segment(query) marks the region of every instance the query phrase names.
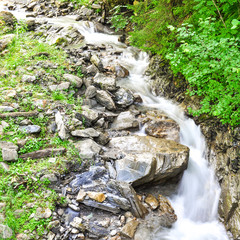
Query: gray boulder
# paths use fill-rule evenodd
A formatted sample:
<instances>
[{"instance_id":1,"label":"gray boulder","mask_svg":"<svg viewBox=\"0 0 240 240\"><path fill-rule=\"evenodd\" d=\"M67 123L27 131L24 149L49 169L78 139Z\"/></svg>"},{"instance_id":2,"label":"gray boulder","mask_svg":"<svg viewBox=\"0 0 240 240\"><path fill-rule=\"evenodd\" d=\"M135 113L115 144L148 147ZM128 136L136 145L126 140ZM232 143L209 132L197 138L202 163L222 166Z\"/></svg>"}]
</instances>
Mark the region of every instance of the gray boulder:
<instances>
[{"instance_id":1,"label":"gray boulder","mask_svg":"<svg viewBox=\"0 0 240 240\"><path fill-rule=\"evenodd\" d=\"M77 76L70 74L64 74L63 77L66 81L69 81L72 85L78 87L76 88L80 88L81 87L83 82L82 79Z\"/></svg>"},{"instance_id":2,"label":"gray boulder","mask_svg":"<svg viewBox=\"0 0 240 240\"><path fill-rule=\"evenodd\" d=\"M115 94L115 99L114 99L116 104L119 105L119 106L124 108L129 106L133 104L134 102L134 98L133 94L130 90L122 88L120 88Z\"/></svg>"},{"instance_id":3,"label":"gray boulder","mask_svg":"<svg viewBox=\"0 0 240 240\"><path fill-rule=\"evenodd\" d=\"M95 86L99 87L104 90L107 90L112 91L116 90L116 79L112 77L108 77L105 75L101 73L97 73L93 80Z\"/></svg>"},{"instance_id":4,"label":"gray boulder","mask_svg":"<svg viewBox=\"0 0 240 240\"><path fill-rule=\"evenodd\" d=\"M96 95L96 99L98 102L109 110L115 110L116 108L115 104L113 100L110 95L110 93L109 95L106 91L102 90L98 90L100 91L97 91Z\"/></svg>"},{"instance_id":5,"label":"gray boulder","mask_svg":"<svg viewBox=\"0 0 240 240\"><path fill-rule=\"evenodd\" d=\"M117 118L114 121L111 126L111 129L114 130L124 130L128 129L137 128L139 127L139 123L137 119L136 119L134 114L129 111L125 112L121 112Z\"/></svg>"},{"instance_id":6,"label":"gray boulder","mask_svg":"<svg viewBox=\"0 0 240 240\"><path fill-rule=\"evenodd\" d=\"M170 140L163 139L159 139L147 136L128 136L126 137L117 137L112 139L109 143L109 148L122 153L126 155L124 158L116 161L116 165L117 179L123 181L134 184L132 186L137 186L152 181L161 183L165 183L166 181L171 180L177 181L183 172L187 167L189 155L189 151L188 147L182 145Z\"/></svg>"},{"instance_id":7,"label":"gray boulder","mask_svg":"<svg viewBox=\"0 0 240 240\"><path fill-rule=\"evenodd\" d=\"M29 134L40 133L41 131L41 127L37 125L28 125L26 126L20 126L19 129L21 132Z\"/></svg>"},{"instance_id":8,"label":"gray boulder","mask_svg":"<svg viewBox=\"0 0 240 240\"><path fill-rule=\"evenodd\" d=\"M96 142L91 139L87 139L87 140L80 141L75 143L74 145L75 147L79 152L79 156L83 159L90 159L94 158L97 154L99 154L101 150L101 146L96 143Z\"/></svg>"}]
</instances>

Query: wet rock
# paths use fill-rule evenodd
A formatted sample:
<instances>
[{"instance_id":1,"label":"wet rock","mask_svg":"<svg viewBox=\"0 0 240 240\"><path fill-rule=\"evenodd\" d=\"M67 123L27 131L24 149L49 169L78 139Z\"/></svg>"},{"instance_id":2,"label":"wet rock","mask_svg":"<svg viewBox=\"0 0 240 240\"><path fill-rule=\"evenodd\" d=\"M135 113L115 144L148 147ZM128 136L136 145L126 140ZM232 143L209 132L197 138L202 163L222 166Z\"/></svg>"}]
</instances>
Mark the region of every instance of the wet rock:
<instances>
[{"instance_id":1,"label":"wet rock","mask_svg":"<svg viewBox=\"0 0 240 240\"><path fill-rule=\"evenodd\" d=\"M120 88L115 94L115 103L121 107L125 108L133 104L134 102L134 98L133 94L130 90L122 88Z\"/></svg>"},{"instance_id":2,"label":"wet rock","mask_svg":"<svg viewBox=\"0 0 240 240\"><path fill-rule=\"evenodd\" d=\"M0 238L4 239L8 239L12 238L13 232L11 228L10 228L6 225L0 224Z\"/></svg>"},{"instance_id":3,"label":"wet rock","mask_svg":"<svg viewBox=\"0 0 240 240\"><path fill-rule=\"evenodd\" d=\"M90 138L99 137L100 133L93 128L85 128L87 129L80 130L76 130L71 132L72 136L80 137L85 138Z\"/></svg>"},{"instance_id":4,"label":"wet rock","mask_svg":"<svg viewBox=\"0 0 240 240\"><path fill-rule=\"evenodd\" d=\"M96 99L98 102L109 110L115 110L116 108L115 104L110 95L110 93L109 95L106 91L100 90L101 91L97 91L96 95Z\"/></svg>"},{"instance_id":5,"label":"wet rock","mask_svg":"<svg viewBox=\"0 0 240 240\"><path fill-rule=\"evenodd\" d=\"M91 98L95 97L96 93L97 93L97 89L93 86L89 86L86 90L85 95L86 98Z\"/></svg>"},{"instance_id":6,"label":"wet rock","mask_svg":"<svg viewBox=\"0 0 240 240\"><path fill-rule=\"evenodd\" d=\"M5 35L0 38L0 52L7 48L7 46L11 44L15 36L15 34L7 34L9 35ZM1 24L1 16L0 18L0 26Z\"/></svg>"},{"instance_id":7,"label":"wet rock","mask_svg":"<svg viewBox=\"0 0 240 240\"><path fill-rule=\"evenodd\" d=\"M99 114L99 113L94 110L89 108L85 106L83 106L82 109L81 113L76 113L76 118L83 122L84 122L85 126L90 126L98 120Z\"/></svg>"},{"instance_id":8,"label":"wet rock","mask_svg":"<svg viewBox=\"0 0 240 240\"><path fill-rule=\"evenodd\" d=\"M93 54L90 59L90 62L96 66L100 71L101 71L105 70L103 69L103 65L101 61L98 57L97 55Z\"/></svg>"},{"instance_id":9,"label":"wet rock","mask_svg":"<svg viewBox=\"0 0 240 240\"><path fill-rule=\"evenodd\" d=\"M130 221L123 227L121 231L121 235L124 235L122 236L130 238L132 239L133 238L139 224L140 223L136 220L132 220Z\"/></svg>"},{"instance_id":10,"label":"wet rock","mask_svg":"<svg viewBox=\"0 0 240 240\"><path fill-rule=\"evenodd\" d=\"M112 91L116 90L116 79L112 77L108 77L105 75L101 73L97 73L93 80L95 86L99 87L104 90Z\"/></svg>"},{"instance_id":11,"label":"wet rock","mask_svg":"<svg viewBox=\"0 0 240 240\"><path fill-rule=\"evenodd\" d=\"M158 196L159 206L159 212L160 216L164 216L165 222L160 225L166 227L171 227L173 223L177 221L177 215L176 215L174 210L172 206L171 205L170 201L165 197L161 195Z\"/></svg>"},{"instance_id":12,"label":"wet rock","mask_svg":"<svg viewBox=\"0 0 240 240\"><path fill-rule=\"evenodd\" d=\"M97 239L101 239L103 237L108 235L109 233L109 231L102 227L98 226L95 222L91 222L87 227L87 229L91 234L95 235L96 240Z\"/></svg>"},{"instance_id":13,"label":"wet rock","mask_svg":"<svg viewBox=\"0 0 240 240\"><path fill-rule=\"evenodd\" d=\"M57 127L58 134L59 136L62 140L66 140L67 138L67 131L64 123L63 118L60 112L58 111L55 115L55 120Z\"/></svg>"},{"instance_id":14,"label":"wet rock","mask_svg":"<svg viewBox=\"0 0 240 240\"><path fill-rule=\"evenodd\" d=\"M137 119L136 119L134 114L129 111L125 112L121 112L119 115L112 124L111 127L112 130L124 130L128 129L137 128L139 127L139 123Z\"/></svg>"},{"instance_id":15,"label":"wet rock","mask_svg":"<svg viewBox=\"0 0 240 240\"><path fill-rule=\"evenodd\" d=\"M79 152L79 156L83 159L91 159L95 156L100 153L101 149L101 147L95 142L91 139L86 139L88 140L80 141L78 142L74 144L74 145Z\"/></svg>"},{"instance_id":16,"label":"wet rock","mask_svg":"<svg viewBox=\"0 0 240 240\"><path fill-rule=\"evenodd\" d=\"M123 78L127 77L128 75L129 77L129 71L127 69L120 65L116 65L118 66L115 66L115 71L116 77Z\"/></svg>"},{"instance_id":17,"label":"wet rock","mask_svg":"<svg viewBox=\"0 0 240 240\"><path fill-rule=\"evenodd\" d=\"M148 135L159 138L164 138L178 142L180 142L180 128L178 124L173 120L169 119L164 119L166 120L162 120L152 121L150 122L145 125L145 130Z\"/></svg>"},{"instance_id":18,"label":"wet rock","mask_svg":"<svg viewBox=\"0 0 240 240\"><path fill-rule=\"evenodd\" d=\"M125 137L118 137L114 138L110 141L108 146L112 149L116 149L116 151L120 151L126 154L130 154L131 158L128 158L126 162L126 170L122 166L119 170L118 175L123 175L125 174L120 172L124 170L126 175L128 171L129 180L125 179L126 182L131 182L135 177L139 182L135 182L137 185L141 183L143 178L145 182L146 181L155 181L163 183L171 179L175 181L179 180L179 177L187 167L189 155L189 151L188 147L182 145L170 140L163 139L159 139L147 136L127 136ZM152 180L152 174L153 170L155 173ZM139 168L140 164L144 169ZM144 153L145 157L141 158ZM137 164L136 159L139 159ZM129 164L129 161L133 163ZM156 164L154 163L156 160Z\"/></svg>"},{"instance_id":19,"label":"wet rock","mask_svg":"<svg viewBox=\"0 0 240 240\"><path fill-rule=\"evenodd\" d=\"M102 202L106 199L106 197L104 193L98 192L88 192L87 194L89 198L90 198L96 201L101 203Z\"/></svg>"},{"instance_id":20,"label":"wet rock","mask_svg":"<svg viewBox=\"0 0 240 240\"><path fill-rule=\"evenodd\" d=\"M28 125L26 126L20 126L19 129L21 132L29 134L40 133L41 131L41 127L37 125Z\"/></svg>"},{"instance_id":21,"label":"wet rock","mask_svg":"<svg viewBox=\"0 0 240 240\"><path fill-rule=\"evenodd\" d=\"M77 76L70 74L64 74L63 77L66 81L68 81L74 86L78 88L81 88L83 82L82 79Z\"/></svg>"},{"instance_id":22,"label":"wet rock","mask_svg":"<svg viewBox=\"0 0 240 240\"><path fill-rule=\"evenodd\" d=\"M156 210L154 209L158 208L159 204L158 200L152 195L150 194L149 193L145 199L145 202L150 206L152 210Z\"/></svg>"}]
</instances>

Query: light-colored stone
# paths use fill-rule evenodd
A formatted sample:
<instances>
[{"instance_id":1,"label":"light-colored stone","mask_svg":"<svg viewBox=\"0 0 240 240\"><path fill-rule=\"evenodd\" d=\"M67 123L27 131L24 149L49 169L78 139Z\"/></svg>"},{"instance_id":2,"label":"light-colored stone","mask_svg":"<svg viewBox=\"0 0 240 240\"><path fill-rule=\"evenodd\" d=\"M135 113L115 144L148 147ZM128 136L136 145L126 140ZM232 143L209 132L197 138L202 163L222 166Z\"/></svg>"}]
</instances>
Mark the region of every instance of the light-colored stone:
<instances>
[{"instance_id":1,"label":"light-colored stone","mask_svg":"<svg viewBox=\"0 0 240 240\"><path fill-rule=\"evenodd\" d=\"M62 140L66 140L67 138L67 133L66 128L64 123L63 118L60 112L58 111L55 115L55 120L57 127L58 134L59 136Z\"/></svg>"},{"instance_id":2,"label":"light-colored stone","mask_svg":"<svg viewBox=\"0 0 240 240\"><path fill-rule=\"evenodd\" d=\"M87 194L87 193L82 190L81 189L78 193L76 200L78 202L82 202L85 198Z\"/></svg>"},{"instance_id":3,"label":"light-colored stone","mask_svg":"<svg viewBox=\"0 0 240 240\"><path fill-rule=\"evenodd\" d=\"M26 126L20 126L19 129L21 132L29 134L40 133L41 131L41 127L37 125L28 125Z\"/></svg>"},{"instance_id":4,"label":"light-colored stone","mask_svg":"<svg viewBox=\"0 0 240 240\"><path fill-rule=\"evenodd\" d=\"M36 77L31 75L23 75L22 78L22 82L32 83L36 81Z\"/></svg>"},{"instance_id":5,"label":"light-colored stone","mask_svg":"<svg viewBox=\"0 0 240 240\"><path fill-rule=\"evenodd\" d=\"M10 106L0 106L0 112L10 112L14 111L14 108Z\"/></svg>"},{"instance_id":6,"label":"light-colored stone","mask_svg":"<svg viewBox=\"0 0 240 240\"><path fill-rule=\"evenodd\" d=\"M44 219L42 218L46 219L51 217L52 213L52 211L48 208L44 208L38 207L36 210L35 215L34 213L34 218L37 219Z\"/></svg>"},{"instance_id":7,"label":"light-colored stone","mask_svg":"<svg viewBox=\"0 0 240 240\"><path fill-rule=\"evenodd\" d=\"M63 77L65 80L70 82L71 84L72 85L78 88L79 88L81 87L83 82L82 79L77 76L70 74L64 74Z\"/></svg>"},{"instance_id":8,"label":"light-colored stone","mask_svg":"<svg viewBox=\"0 0 240 240\"><path fill-rule=\"evenodd\" d=\"M96 111L86 106L83 106L82 109L81 113L76 113L76 118L83 122L84 122L85 126L90 126L97 121L98 117L99 117L99 113Z\"/></svg>"},{"instance_id":9,"label":"light-colored stone","mask_svg":"<svg viewBox=\"0 0 240 240\"><path fill-rule=\"evenodd\" d=\"M139 123L137 119L136 119L134 114L129 111L125 112L121 112L117 118L115 120L111 126L112 129L115 130L124 130L133 128L137 128L139 127Z\"/></svg>"},{"instance_id":10,"label":"light-colored stone","mask_svg":"<svg viewBox=\"0 0 240 240\"><path fill-rule=\"evenodd\" d=\"M85 140L77 142L74 144L76 148L79 152L79 156L83 159L91 159L95 156L100 153L101 149L101 147L95 142L91 139L86 139L88 140Z\"/></svg>"},{"instance_id":11,"label":"light-colored stone","mask_svg":"<svg viewBox=\"0 0 240 240\"><path fill-rule=\"evenodd\" d=\"M92 138L97 137L101 134L93 128L85 128L87 129L80 130L76 130L71 132L72 136L80 137L85 138Z\"/></svg>"},{"instance_id":12,"label":"light-colored stone","mask_svg":"<svg viewBox=\"0 0 240 240\"><path fill-rule=\"evenodd\" d=\"M129 136L125 137L119 137L111 139L108 146L111 148L126 154L130 154L130 159L127 155L124 161L127 160L125 167L120 166L119 170L121 171L125 171L130 176L129 181L130 182L135 178L141 181L134 184L138 185L143 183L142 180L144 180L144 182L155 181L163 183L170 179L178 180L183 172L187 167L189 155L189 151L188 147L182 145L170 140L155 138L147 136ZM145 168L143 171L140 165L141 165ZM152 178L152 172L155 172L154 176ZM121 173L117 172L118 176ZM140 157L144 155L144 153L145 157ZM149 170L149 165L151 167ZM133 175L135 177L130 177ZM124 172L122 174L124 176Z\"/></svg>"},{"instance_id":13,"label":"light-colored stone","mask_svg":"<svg viewBox=\"0 0 240 240\"><path fill-rule=\"evenodd\" d=\"M77 217L76 216L70 224L71 226L79 230L82 230L83 226L82 222L82 218Z\"/></svg>"},{"instance_id":14,"label":"light-colored stone","mask_svg":"<svg viewBox=\"0 0 240 240\"><path fill-rule=\"evenodd\" d=\"M12 229L10 228L6 225L0 224L0 238L4 239L8 239L12 237L13 233Z\"/></svg>"},{"instance_id":15,"label":"light-colored stone","mask_svg":"<svg viewBox=\"0 0 240 240\"><path fill-rule=\"evenodd\" d=\"M87 192L87 193L89 197L90 198L98 202L103 202L106 198L105 194L100 192Z\"/></svg>"},{"instance_id":16,"label":"light-colored stone","mask_svg":"<svg viewBox=\"0 0 240 240\"><path fill-rule=\"evenodd\" d=\"M2 151L2 155L3 161L16 161L18 158L18 154L16 150L15 149L11 149L3 148Z\"/></svg>"},{"instance_id":17,"label":"light-colored stone","mask_svg":"<svg viewBox=\"0 0 240 240\"><path fill-rule=\"evenodd\" d=\"M98 90L100 91L97 91L96 95L96 99L98 102L109 110L115 110L116 108L115 104L111 97L107 92L103 90Z\"/></svg>"},{"instance_id":18,"label":"light-colored stone","mask_svg":"<svg viewBox=\"0 0 240 240\"><path fill-rule=\"evenodd\" d=\"M91 98L95 97L95 96L97 92L97 91L96 87L92 86L88 86L90 87L87 87L85 94L86 98Z\"/></svg>"},{"instance_id":19,"label":"light-colored stone","mask_svg":"<svg viewBox=\"0 0 240 240\"><path fill-rule=\"evenodd\" d=\"M108 77L101 73L97 73L93 80L95 85L99 87L104 90L107 90L112 91L116 90L116 79L112 77Z\"/></svg>"}]
</instances>

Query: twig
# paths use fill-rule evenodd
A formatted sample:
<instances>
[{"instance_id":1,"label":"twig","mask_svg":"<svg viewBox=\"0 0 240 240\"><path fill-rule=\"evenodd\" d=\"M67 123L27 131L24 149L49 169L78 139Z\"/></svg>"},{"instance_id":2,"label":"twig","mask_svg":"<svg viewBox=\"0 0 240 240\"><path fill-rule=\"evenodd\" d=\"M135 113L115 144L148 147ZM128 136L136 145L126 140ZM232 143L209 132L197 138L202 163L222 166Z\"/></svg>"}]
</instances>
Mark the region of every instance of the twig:
<instances>
[{"instance_id":1,"label":"twig","mask_svg":"<svg viewBox=\"0 0 240 240\"><path fill-rule=\"evenodd\" d=\"M212 0L212 2L213 2L215 6L222 21L224 25L225 29L227 29L227 28L224 21L222 16L219 10L219 9L216 4L215 0Z\"/></svg>"}]
</instances>

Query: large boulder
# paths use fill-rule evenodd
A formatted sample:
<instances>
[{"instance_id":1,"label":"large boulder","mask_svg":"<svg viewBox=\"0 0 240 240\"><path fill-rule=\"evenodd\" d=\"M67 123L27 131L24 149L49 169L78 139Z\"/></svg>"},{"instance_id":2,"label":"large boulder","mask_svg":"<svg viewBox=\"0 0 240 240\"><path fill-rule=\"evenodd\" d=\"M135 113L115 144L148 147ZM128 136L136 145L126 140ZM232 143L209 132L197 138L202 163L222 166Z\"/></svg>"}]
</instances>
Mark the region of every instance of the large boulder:
<instances>
[{"instance_id":1,"label":"large boulder","mask_svg":"<svg viewBox=\"0 0 240 240\"><path fill-rule=\"evenodd\" d=\"M99 87L104 90L107 90L112 91L116 90L116 79L113 77L109 77L101 73L97 73L93 80L95 86Z\"/></svg>"},{"instance_id":2,"label":"large boulder","mask_svg":"<svg viewBox=\"0 0 240 240\"><path fill-rule=\"evenodd\" d=\"M189 155L189 149L185 146L170 140L162 139L146 136L128 136L126 137L118 137L114 138L110 141L108 145L112 152L113 148L117 152L121 152L125 157L121 159L116 161L117 180L126 182L131 183L135 186L154 181L155 182L164 183L169 180L178 181L184 170L187 168Z\"/></svg>"}]
</instances>

